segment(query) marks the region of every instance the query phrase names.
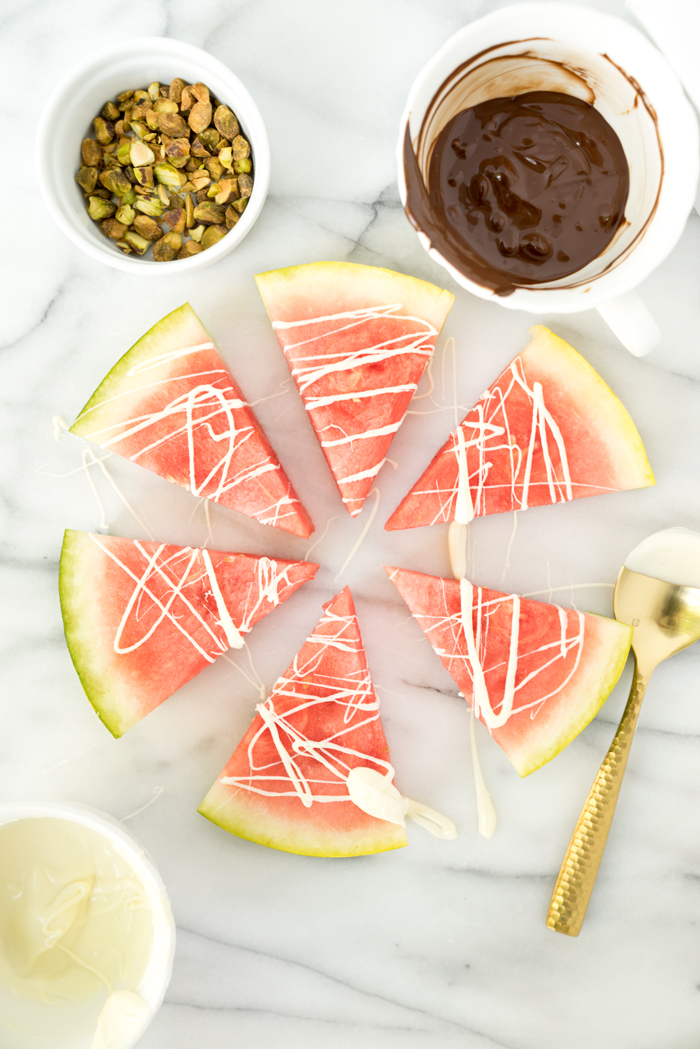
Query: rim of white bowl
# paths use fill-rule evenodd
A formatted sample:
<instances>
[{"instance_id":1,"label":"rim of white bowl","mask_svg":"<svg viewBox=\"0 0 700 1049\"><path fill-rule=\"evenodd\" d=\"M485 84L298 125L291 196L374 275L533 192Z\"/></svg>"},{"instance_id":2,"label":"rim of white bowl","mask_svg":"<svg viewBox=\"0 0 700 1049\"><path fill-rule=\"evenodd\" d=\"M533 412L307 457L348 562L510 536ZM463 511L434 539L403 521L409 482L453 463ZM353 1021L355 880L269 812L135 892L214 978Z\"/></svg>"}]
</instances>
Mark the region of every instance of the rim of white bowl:
<instances>
[{"instance_id":1,"label":"rim of white bowl","mask_svg":"<svg viewBox=\"0 0 700 1049\"><path fill-rule=\"evenodd\" d=\"M265 203L270 181L270 148L266 129L260 112L250 93L237 76L222 62L200 48L172 38L160 37L144 37L118 42L100 50L62 79L49 97L39 122L36 139L36 153L39 188L51 216L71 242L99 262L140 277L183 273L210 265L237 247L253 226ZM76 218L61 198L52 175L54 165L52 157L60 116L67 112L79 83L87 77L109 72L115 63L126 64L141 56L146 57L151 53L155 63L162 57L181 59L199 67L202 81L217 81L224 87L223 91L212 85L215 96L235 110L251 144L255 167L254 187L248 205L236 226L212 247L187 259L177 260L177 267L136 256L125 255L105 238L104 245L86 238ZM76 172L79 155L79 142L76 142ZM96 113L104 100L95 107Z\"/></svg>"},{"instance_id":2,"label":"rim of white bowl","mask_svg":"<svg viewBox=\"0 0 700 1049\"><path fill-rule=\"evenodd\" d=\"M39 818L63 819L89 828L106 838L125 861L130 865L145 888L154 917L154 934L153 947L146 971L137 990L149 1007L131 1037L120 1045L120 1049L132 1049L143 1036L161 1006L171 978L176 942L176 928L166 887L153 859L133 833L114 817L105 812L79 803L59 802L0 802L0 826L25 819Z\"/></svg>"}]
</instances>

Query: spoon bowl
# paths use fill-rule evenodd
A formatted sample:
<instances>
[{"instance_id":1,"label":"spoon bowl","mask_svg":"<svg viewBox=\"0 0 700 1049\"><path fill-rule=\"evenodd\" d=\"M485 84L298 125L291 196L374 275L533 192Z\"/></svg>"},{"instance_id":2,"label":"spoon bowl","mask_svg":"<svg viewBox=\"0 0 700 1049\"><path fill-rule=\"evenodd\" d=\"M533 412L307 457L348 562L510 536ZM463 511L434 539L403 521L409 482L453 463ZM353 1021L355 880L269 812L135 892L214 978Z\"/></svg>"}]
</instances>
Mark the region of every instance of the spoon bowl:
<instances>
[{"instance_id":1,"label":"spoon bowl","mask_svg":"<svg viewBox=\"0 0 700 1049\"><path fill-rule=\"evenodd\" d=\"M615 618L633 628L631 646L635 659L635 671L630 695L616 734L592 786L566 853L551 900L547 918L548 928L574 937L580 932L608 837L643 697L651 674L658 664L700 639L700 587L681 585L623 567L618 575L613 600ZM638 566L646 563L653 573L697 579L700 563L700 535L685 529L669 529L647 538L626 560Z\"/></svg>"}]
</instances>

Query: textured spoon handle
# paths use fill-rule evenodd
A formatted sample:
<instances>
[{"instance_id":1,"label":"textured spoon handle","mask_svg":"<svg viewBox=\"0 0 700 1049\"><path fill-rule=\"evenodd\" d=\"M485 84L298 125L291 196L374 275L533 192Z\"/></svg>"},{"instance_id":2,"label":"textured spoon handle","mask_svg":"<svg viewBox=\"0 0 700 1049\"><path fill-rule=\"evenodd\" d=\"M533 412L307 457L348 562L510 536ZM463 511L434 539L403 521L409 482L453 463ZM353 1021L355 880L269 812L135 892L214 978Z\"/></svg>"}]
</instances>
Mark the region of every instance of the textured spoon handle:
<instances>
[{"instance_id":1,"label":"textured spoon handle","mask_svg":"<svg viewBox=\"0 0 700 1049\"><path fill-rule=\"evenodd\" d=\"M556 931L575 937L580 932L608 837L641 705L649 675L643 675L636 667L631 692L616 734L589 793L566 853L551 900L547 918L547 926Z\"/></svg>"}]
</instances>

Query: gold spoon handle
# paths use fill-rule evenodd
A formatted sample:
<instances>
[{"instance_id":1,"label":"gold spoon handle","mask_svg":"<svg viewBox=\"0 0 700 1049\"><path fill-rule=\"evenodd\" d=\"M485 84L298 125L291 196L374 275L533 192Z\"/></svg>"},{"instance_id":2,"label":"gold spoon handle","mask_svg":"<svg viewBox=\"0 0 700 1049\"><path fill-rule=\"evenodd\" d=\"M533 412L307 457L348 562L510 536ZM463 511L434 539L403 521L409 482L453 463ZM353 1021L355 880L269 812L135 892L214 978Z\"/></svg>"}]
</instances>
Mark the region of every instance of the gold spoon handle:
<instances>
[{"instance_id":1,"label":"gold spoon handle","mask_svg":"<svg viewBox=\"0 0 700 1049\"><path fill-rule=\"evenodd\" d=\"M650 674L643 675L636 666L630 695L616 734L588 795L563 861L552 897L547 917L547 926L551 929L572 936L577 936L582 926L610 829L642 701Z\"/></svg>"}]
</instances>

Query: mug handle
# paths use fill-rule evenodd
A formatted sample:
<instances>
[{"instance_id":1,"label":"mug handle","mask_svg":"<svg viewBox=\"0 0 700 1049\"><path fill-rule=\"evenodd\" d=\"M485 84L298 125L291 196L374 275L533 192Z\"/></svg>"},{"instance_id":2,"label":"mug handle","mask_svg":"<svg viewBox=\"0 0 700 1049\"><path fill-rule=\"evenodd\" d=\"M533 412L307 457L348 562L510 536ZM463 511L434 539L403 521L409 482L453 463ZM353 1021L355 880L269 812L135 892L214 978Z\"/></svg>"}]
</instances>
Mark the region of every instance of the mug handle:
<instances>
[{"instance_id":1,"label":"mug handle","mask_svg":"<svg viewBox=\"0 0 700 1049\"><path fill-rule=\"evenodd\" d=\"M643 357L661 344L661 333L652 315L636 293L630 292L596 306L600 315L627 350L635 356Z\"/></svg>"}]
</instances>

